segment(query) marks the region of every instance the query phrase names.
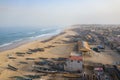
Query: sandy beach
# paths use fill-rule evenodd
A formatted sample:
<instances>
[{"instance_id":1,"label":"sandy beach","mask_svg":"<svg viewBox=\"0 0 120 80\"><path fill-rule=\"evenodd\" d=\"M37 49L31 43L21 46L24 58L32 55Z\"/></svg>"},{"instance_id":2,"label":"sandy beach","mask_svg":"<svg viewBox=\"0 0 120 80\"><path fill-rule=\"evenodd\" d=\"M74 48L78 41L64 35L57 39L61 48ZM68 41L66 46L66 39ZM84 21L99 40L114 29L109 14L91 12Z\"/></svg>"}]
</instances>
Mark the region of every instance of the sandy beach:
<instances>
[{"instance_id":1,"label":"sandy beach","mask_svg":"<svg viewBox=\"0 0 120 80\"><path fill-rule=\"evenodd\" d=\"M31 68L33 65L35 61L39 61L40 58L60 58L58 57L68 58L71 52L72 52L75 45L75 42L70 42L71 39L70 36L74 36L78 35L78 32L72 29L67 29L58 35L52 37L48 39L48 38L44 40L38 40L40 39L24 44L19 46L13 49L8 50L1 52L0 53L0 80L15 80L11 77L16 76L23 76L29 74L34 74L36 73L32 73ZM86 62L100 63L105 64L111 64L116 61L120 60L119 58L119 54L118 54L111 50L110 52L106 52L111 49L107 48L106 51L103 52L99 54L100 53L91 52L93 53L92 57L85 57ZM28 50L35 49L37 48L41 48L45 50L43 51L41 51L35 52L31 54L27 54ZM17 71L13 71L9 69L8 70L8 65L11 65L17 68L18 69ZM25 54L21 56L15 53L17 53L18 52L25 53ZM28 59L32 59L33 60L28 60ZM12 59L9 58L12 57ZM25 64L22 63L24 62Z\"/></svg>"},{"instance_id":2,"label":"sandy beach","mask_svg":"<svg viewBox=\"0 0 120 80\"><path fill-rule=\"evenodd\" d=\"M72 31L66 30L64 32L56 36L50 38L43 41L39 40L36 40L32 42L27 43L17 47L17 48L12 49L1 52L0 53L0 80L14 80L9 77L16 76L23 76L24 73L24 75L31 72L27 71L29 70L29 67L31 67L33 63L33 61L29 61L25 59L28 58L34 58L36 60L40 58L38 57L48 58L52 58L65 57L69 57L69 55L73 48L74 44L75 43L68 44L63 41L66 41L64 40L69 41L69 38L66 38L67 35L76 35L76 33ZM38 52L31 54L25 54L23 57L19 56L16 55L16 52L21 52L25 53L29 50L27 49L33 49L36 48L44 48L44 52ZM12 65L20 70L17 71L14 71L7 69L8 64ZM23 61L28 63L29 64L25 65L18 63L21 61ZM8 57L9 55L15 58L16 59L9 59ZM48 47L51 46L53 47Z\"/></svg>"}]
</instances>

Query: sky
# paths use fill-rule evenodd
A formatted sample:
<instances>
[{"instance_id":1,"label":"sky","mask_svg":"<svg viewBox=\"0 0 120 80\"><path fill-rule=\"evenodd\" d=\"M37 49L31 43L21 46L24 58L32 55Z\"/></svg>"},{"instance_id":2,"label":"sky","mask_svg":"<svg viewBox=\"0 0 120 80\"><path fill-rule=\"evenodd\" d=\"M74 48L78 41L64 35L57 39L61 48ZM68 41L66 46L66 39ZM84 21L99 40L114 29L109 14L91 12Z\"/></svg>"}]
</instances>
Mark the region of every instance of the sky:
<instances>
[{"instance_id":1,"label":"sky","mask_svg":"<svg viewBox=\"0 0 120 80\"><path fill-rule=\"evenodd\" d=\"M66 25L83 24L119 24L120 22L120 0L0 0L0 26L47 26L62 25Z\"/></svg>"}]
</instances>

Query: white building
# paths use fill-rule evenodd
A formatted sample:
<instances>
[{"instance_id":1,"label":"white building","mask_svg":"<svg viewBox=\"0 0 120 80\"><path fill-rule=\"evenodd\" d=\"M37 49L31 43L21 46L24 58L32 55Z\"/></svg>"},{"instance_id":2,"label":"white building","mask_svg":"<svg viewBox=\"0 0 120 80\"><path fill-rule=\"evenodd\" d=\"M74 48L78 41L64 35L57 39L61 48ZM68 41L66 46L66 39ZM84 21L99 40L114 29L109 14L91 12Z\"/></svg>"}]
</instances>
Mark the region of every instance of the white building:
<instances>
[{"instance_id":1,"label":"white building","mask_svg":"<svg viewBox=\"0 0 120 80\"><path fill-rule=\"evenodd\" d=\"M69 60L67 60L65 65L64 66L64 70L68 71L72 71L75 72L73 71L78 72L82 72L83 67L83 63L82 56L69 56L71 57L67 59Z\"/></svg>"}]
</instances>

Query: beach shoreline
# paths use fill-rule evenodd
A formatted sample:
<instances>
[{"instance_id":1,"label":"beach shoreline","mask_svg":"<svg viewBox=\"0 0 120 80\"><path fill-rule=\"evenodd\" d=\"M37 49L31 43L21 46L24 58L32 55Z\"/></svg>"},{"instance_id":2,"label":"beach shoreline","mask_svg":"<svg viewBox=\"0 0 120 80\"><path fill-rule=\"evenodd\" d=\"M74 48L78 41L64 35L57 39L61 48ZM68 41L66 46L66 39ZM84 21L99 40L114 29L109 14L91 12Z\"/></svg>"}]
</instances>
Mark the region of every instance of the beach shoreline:
<instances>
[{"instance_id":1,"label":"beach shoreline","mask_svg":"<svg viewBox=\"0 0 120 80\"><path fill-rule=\"evenodd\" d=\"M6 46L0 47L0 52L2 52L16 48L29 43L36 41L46 41L55 37L56 36L58 36L62 33L64 32L60 32L60 33L52 35L48 35L40 37L36 39L28 39L16 42L15 42L11 44Z\"/></svg>"}]
</instances>

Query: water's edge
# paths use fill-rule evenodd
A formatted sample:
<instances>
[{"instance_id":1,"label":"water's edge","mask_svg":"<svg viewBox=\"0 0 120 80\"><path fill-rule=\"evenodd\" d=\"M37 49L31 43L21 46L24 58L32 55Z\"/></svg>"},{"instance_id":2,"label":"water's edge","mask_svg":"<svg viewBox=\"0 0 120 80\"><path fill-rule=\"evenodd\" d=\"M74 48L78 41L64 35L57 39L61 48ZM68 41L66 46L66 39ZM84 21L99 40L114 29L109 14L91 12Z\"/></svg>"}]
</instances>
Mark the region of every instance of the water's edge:
<instances>
[{"instance_id":1,"label":"water's edge","mask_svg":"<svg viewBox=\"0 0 120 80\"><path fill-rule=\"evenodd\" d=\"M0 48L0 52L1 52L13 49L26 44L33 42L37 40L42 41L47 40L51 38L60 34L61 33L63 32L61 31L56 33L43 35L41 36L36 38L28 39L17 41L13 43L9 44L8 42L8 45L1 47Z\"/></svg>"}]
</instances>

